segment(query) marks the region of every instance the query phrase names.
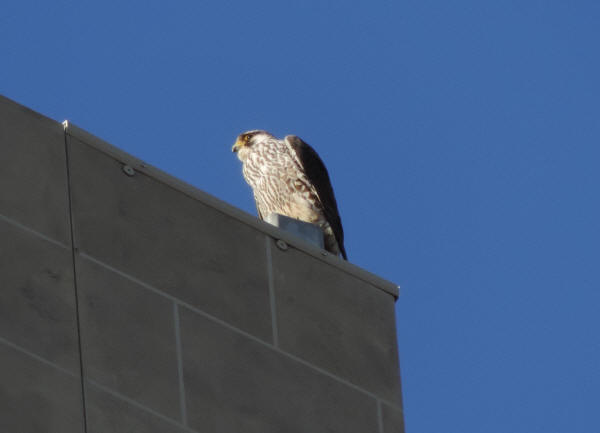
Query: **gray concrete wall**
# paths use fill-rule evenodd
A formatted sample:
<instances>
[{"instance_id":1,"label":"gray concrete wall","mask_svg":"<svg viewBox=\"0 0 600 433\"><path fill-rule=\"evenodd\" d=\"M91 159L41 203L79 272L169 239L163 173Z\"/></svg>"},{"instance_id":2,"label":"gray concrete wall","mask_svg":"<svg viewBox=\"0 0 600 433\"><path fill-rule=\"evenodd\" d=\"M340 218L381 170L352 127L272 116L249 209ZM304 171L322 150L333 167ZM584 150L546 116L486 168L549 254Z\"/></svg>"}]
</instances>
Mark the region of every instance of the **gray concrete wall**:
<instances>
[{"instance_id":1,"label":"gray concrete wall","mask_svg":"<svg viewBox=\"0 0 600 433\"><path fill-rule=\"evenodd\" d=\"M0 432L25 433L196 432L232 433L357 432L396 433L404 431L396 341L394 309L396 286L230 206L143 163L72 125L64 126L0 96Z\"/></svg>"}]
</instances>

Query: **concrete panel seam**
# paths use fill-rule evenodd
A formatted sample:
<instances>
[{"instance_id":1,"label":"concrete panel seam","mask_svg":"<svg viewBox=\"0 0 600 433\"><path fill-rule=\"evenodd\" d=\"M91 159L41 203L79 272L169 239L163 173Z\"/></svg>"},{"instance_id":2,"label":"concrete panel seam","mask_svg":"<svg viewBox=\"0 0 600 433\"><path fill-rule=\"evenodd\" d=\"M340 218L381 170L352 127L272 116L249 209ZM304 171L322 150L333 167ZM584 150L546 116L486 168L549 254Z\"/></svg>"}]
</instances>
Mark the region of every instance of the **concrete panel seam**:
<instances>
[{"instance_id":1,"label":"concrete panel seam","mask_svg":"<svg viewBox=\"0 0 600 433\"><path fill-rule=\"evenodd\" d=\"M65 129L64 139L65 149L65 156L67 183L68 211L71 245L71 249L73 276L73 283L75 302L76 328L78 345L81 382L82 413L84 428L84 432L87 433L87 412L84 373L84 367L82 346L80 316L79 301L77 279L76 254L74 234L74 230L71 181L70 158L69 150L70 144L70 139Z\"/></svg>"},{"instance_id":2,"label":"concrete panel seam","mask_svg":"<svg viewBox=\"0 0 600 433\"><path fill-rule=\"evenodd\" d=\"M390 407L403 412L403 408L402 405L379 397L377 397L378 400L381 404L381 406L386 405Z\"/></svg>"},{"instance_id":3,"label":"concrete panel seam","mask_svg":"<svg viewBox=\"0 0 600 433\"><path fill-rule=\"evenodd\" d=\"M91 385L95 388L110 395L111 396L125 402L162 420L187 432L192 433L197 433L197 431L193 430L186 426L150 408L143 405L135 400L123 395L92 380L86 378L86 382Z\"/></svg>"},{"instance_id":4,"label":"concrete panel seam","mask_svg":"<svg viewBox=\"0 0 600 433\"><path fill-rule=\"evenodd\" d=\"M178 304L179 306L184 307L230 330L246 337L265 346L278 353L296 361L314 370L347 386L373 398L378 399L385 403L395 407L394 403L382 399L377 395L358 386L311 363L292 354L284 351L270 343L263 340L216 317L209 314L154 287L95 258L86 254L81 251L76 252L82 257L87 259L98 265L103 267L135 283L160 296L162 296Z\"/></svg>"},{"instance_id":5,"label":"concrete panel seam","mask_svg":"<svg viewBox=\"0 0 600 433\"><path fill-rule=\"evenodd\" d=\"M82 257L106 269L111 271L124 278L139 285L144 288L175 303L180 306L185 307L209 319L210 320L249 338L267 345L270 346L272 345L249 333L226 322L201 310L196 307L160 290L149 284L120 270L97 259L79 250L78 254Z\"/></svg>"},{"instance_id":6,"label":"concrete panel seam","mask_svg":"<svg viewBox=\"0 0 600 433\"><path fill-rule=\"evenodd\" d=\"M41 356L30 351L16 344L9 341L2 337L0 337L0 343L12 348L34 359L63 373L75 378L79 377L78 375L46 359Z\"/></svg>"},{"instance_id":7,"label":"concrete panel seam","mask_svg":"<svg viewBox=\"0 0 600 433\"><path fill-rule=\"evenodd\" d=\"M277 320L276 303L274 285L274 281L271 245L271 239L269 236L265 236L266 244L267 268L268 283L269 291L270 303L271 315L273 338L273 343L275 347L279 347L278 327Z\"/></svg>"},{"instance_id":8,"label":"concrete panel seam","mask_svg":"<svg viewBox=\"0 0 600 433\"><path fill-rule=\"evenodd\" d=\"M1 220L15 227L27 232L64 249L69 250L72 248L68 245L66 245L39 232L16 221L10 218L0 214L0 220Z\"/></svg>"},{"instance_id":9,"label":"concrete panel seam","mask_svg":"<svg viewBox=\"0 0 600 433\"><path fill-rule=\"evenodd\" d=\"M377 414L379 430L379 433L384 433L383 423L382 406L381 402L378 398L377 403Z\"/></svg>"},{"instance_id":10,"label":"concrete panel seam","mask_svg":"<svg viewBox=\"0 0 600 433\"><path fill-rule=\"evenodd\" d=\"M386 433L386 426L391 428L394 432L398 430L388 422L385 421L384 412L384 405L388 407L388 411L390 410L397 411L401 416L401 431L405 433L404 415L404 411L402 405L399 406L395 404L388 402L384 400L378 400L381 424L382 426L381 433Z\"/></svg>"},{"instance_id":11,"label":"concrete panel seam","mask_svg":"<svg viewBox=\"0 0 600 433\"><path fill-rule=\"evenodd\" d=\"M176 346L176 352L178 368L179 393L180 401L180 405L181 421L184 426L187 426L187 419L186 398L183 371L182 351L181 334L180 326L179 307L177 302L173 302L174 323Z\"/></svg>"}]
</instances>

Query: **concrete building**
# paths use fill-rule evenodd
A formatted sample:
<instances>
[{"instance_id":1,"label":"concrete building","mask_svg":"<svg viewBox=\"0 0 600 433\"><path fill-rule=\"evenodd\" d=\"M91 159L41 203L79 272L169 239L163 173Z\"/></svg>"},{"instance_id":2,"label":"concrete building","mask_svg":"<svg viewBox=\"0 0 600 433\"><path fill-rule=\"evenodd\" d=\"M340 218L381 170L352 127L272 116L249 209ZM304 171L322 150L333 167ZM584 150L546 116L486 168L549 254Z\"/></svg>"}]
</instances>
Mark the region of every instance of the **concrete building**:
<instances>
[{"instance_id":1,"label":"concrete building","mask_svg":"<svg viewBox=\"0 0 600 433\"><path fill-rule=\"evenodd\" d=\"M54 121L0 96L0 433L181 433L317 433L403 433L403 419L394 312L397 287L289 233L259 220L146 164L74 126Z\"/></svg>"}]
</instances>

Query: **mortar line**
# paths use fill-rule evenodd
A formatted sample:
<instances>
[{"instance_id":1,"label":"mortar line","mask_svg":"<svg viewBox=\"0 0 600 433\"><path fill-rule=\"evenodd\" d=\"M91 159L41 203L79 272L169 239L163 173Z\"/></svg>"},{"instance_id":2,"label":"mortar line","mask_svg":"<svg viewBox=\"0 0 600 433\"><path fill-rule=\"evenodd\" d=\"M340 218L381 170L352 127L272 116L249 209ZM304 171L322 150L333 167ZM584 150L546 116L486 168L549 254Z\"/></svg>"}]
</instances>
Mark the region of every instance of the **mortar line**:
<instances>
[{"instance_id":1,"label":"mortar line","mask_svg":"<svg viewBox=\"0 0 600 433\"><path fill-rule=\"evenodd\" d=\"M27 226L4 215L0 214L0 220L1 220L20 229L43 239L51 243L64 249L70 249L70 246L66 245L59 241L49 237Z\"/></svg>"},{"instance_id":2,"label":"mortar line","mask_svg":"<svg viewBox=\"0 0 600 433\"><path fill-rule=\"evenodd\" d=\"M22 347L0 336L0 343L12 348L13 349L33 358L38 361L44 364L54 368L74 378L79 377L75 373L53 362L46 359L41 356Z\"/></svg>"},{"instance_id":3,"label":"mortar line","mask_svg":"<svg viewBox=\"0 0 600 433\"><path fill-rule=\"evenodd\" d=\"M379 399L383 402L394 407L398 407L398 404L385 399L381 398L375 394L360 387L303 359L297 356L285 351L262 339L230 324L190 304L160 290L116 268L90 256L82 252L78 252L79 255L137 284L158 295L177 303L180 307L184 307L194 312L207 319L224 327L237 334L242 335L284 356L294 360L306 366L351 388L375 399Z\"/></svg>"},{"instance_id":4,"label":"mortar line","mask_svg":"<svg viewBox=\"0 0 600 433\"><path fill-rule=\"evenodd\" d=\"M183 369L182 351L181 336L180 323L179 308L177 303L173 302L174 321L175 331L176 349L178 369L179 393L180 401L181 421L184 426L187 426L187 417L186 398L184 382Z\"/></svg>"},{"instance_id":5,"label":"mortar line","mask_svg":"<svg viewBox=\"0 0 600 433\"><path fill-rule=\"evenodd\" d=\"M130 398L102 385L95 381L90 379L85 379L89 384L110 395L162 419L177 427L184 427L185 431L196 433L187 426L180 423L157 412ZM46 359L41 356L26 349L0 336L0 343L26 355L34 359L39 362L44 364L69 376L76 379L80 378L77 374Z\"/></svg>"},{"instance_id":6,"label":"mortar line","mask_svg":"<svg viewBox=\"0 0 600 433\"><path fill-rule=\"evenodd\" d=\"M75 301L76 323L77 337L79 353L79 361L81 380L81 389L83 412L84 433L87 433L87 414L84 373L81 331L79 303L77 277L75 244L72 199L72 183L70 166L71 164L69 148L69 140L65 130L64 138L66 165L69 223L71 239L71 249L73 276L73 282Z\"/></svg>"},{"instance_id":7,"label":"mortar line","mask_svg":"<svg viewBox=\"0 0 600 433\"><path fill-rule=\"evenodd\" d=\"M377 400L377 414L379 430L379 433L384 433L383 423L382 414L382 404L380 400L378 398Z\"/></svg>"},{"instance_id":8,"label":"mortar line","mask_svg":"<svg viewBox=\"0 0 600 433\"><path fill-rule=\"evenodd\" d=\"M194 433L198 433L194 430L193 430L188 426L186 426L177 421L166 416L150 408L145 406L137 401L130 398L118 392L106 387L95 381L90 379L85 379L89 384L95 388L110 395L115 398L123 401L170 424L177 427L182 429L187 432Z\"/></svg>"},{"instance_id":9,"label":"mortar line","mask_svg":"<svg viewBox=\"0 0 600 433\"><path fill-rule=\"evenodd\" d=\"M271 239L269 236L265 236L266 244L266 257L267 269L268 283L270 303L271 315L272 328L273 338L273 343L275 347L279 347L279 340L278 329L277 316L275 295L273 270L272 255Z\"/></svg>"}]
</instances>

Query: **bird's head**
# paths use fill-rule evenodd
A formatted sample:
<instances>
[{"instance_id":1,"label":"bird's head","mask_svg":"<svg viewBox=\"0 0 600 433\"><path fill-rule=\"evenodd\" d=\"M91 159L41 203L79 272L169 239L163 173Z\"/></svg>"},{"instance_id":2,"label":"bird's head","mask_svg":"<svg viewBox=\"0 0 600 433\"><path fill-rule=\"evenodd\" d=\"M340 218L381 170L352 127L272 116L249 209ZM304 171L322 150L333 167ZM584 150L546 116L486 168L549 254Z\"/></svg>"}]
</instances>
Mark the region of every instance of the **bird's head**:
<instances>
[{"instance_id":1,"label":"bird's head","mask_svg":"<svg viewBox=\"0 0 600 433\"><path fill-rule=\"evenodd\" d=\"M244 161L247 154L252 146L260 142L266 138L274 138L271 134L263 130L252 130L243 133L238 136L236 141L232 148L232 152L237 153L239 159Z\"/></svg>"}]
</instances>

